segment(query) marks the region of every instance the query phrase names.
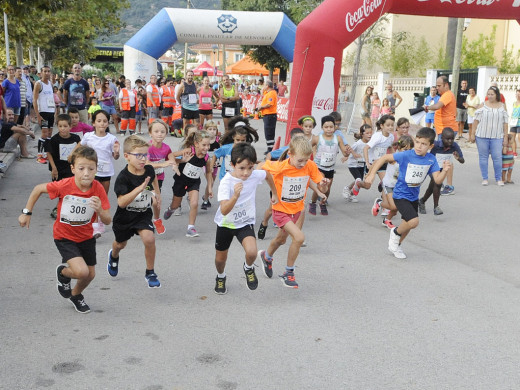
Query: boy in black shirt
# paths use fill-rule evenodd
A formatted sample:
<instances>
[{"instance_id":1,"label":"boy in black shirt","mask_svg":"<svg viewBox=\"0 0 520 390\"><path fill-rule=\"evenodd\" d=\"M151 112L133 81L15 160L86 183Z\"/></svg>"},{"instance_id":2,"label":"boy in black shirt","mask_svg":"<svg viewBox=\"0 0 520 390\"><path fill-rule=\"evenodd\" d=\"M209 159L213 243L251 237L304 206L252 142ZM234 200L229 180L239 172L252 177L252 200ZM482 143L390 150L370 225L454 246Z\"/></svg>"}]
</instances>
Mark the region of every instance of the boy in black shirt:
<instances>
[{"instance_id":1,"label":"boy in black shirt","mask_svg":"<svg viewBox=\"0 0 520 390\"><path fill-rule=\"evenodd\" d=\"M145 247L146 270L145 277L149 288L157 288L161 286L154 269L155 255L156 249L155 244L154 229L152 221L153 214L152 209L152 202L156 202L160 205L160 191L154 168L150 165L145 165L147 160L149 144L135 134L126 138L124 142L124 156L128 163L126 167L120 172L115 182L114 191L117 196L118 207L113 219L113 228L115 239L109 252L107 269L109 274L113 277L117 276L118 272L119 253L126 245L128 240L135 234L139 235ZM153 192L149 190L149 182L153 187Z\"/></svg>"}]
</instances>

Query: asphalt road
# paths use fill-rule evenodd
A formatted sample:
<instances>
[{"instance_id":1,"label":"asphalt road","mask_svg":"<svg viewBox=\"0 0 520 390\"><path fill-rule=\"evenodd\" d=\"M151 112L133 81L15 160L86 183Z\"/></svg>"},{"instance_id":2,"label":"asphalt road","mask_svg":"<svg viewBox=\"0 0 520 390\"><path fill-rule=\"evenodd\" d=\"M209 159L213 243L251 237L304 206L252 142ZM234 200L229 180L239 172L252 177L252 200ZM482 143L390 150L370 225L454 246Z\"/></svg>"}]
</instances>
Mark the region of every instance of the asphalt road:
<instances>
[{"instance_id":1,"label":"asphalt road","mask_svg":"<svg viewBox=\"0 0 520 390\"><path fill-rule=\"evenodd\" d=\"M345 203L341 196L342 186L353 179L344 165L339 165L330 200L329 216L307 216L304 228L308 244L296 262L299 290L286 289L276 277L269 281L257 267L260 282L257 291L248 291L242 267L243 252L235 240L227 263L228 295L214 295L214 245L216 200L211 210L200 212L197 220L198 238L186 238L187 213L166 221L166 234L157 237L156 270L163 288L149 290L145 281L143 247L138 237L133 238L121 255L119 277L113 278L106 273L106 256L114 236L110 230L98 240L98 274L84 295L93 312L82 316L56 291L55 266L61 262L52 238L51 210L56 203L43 196L36 205L30 230L19 228L17 218L33 186L50 178L47 168L30 160L16 161L0 181L0 225L1 255L0 294L1 324L0 389L219 389L517 389L520 382L520 314L520 268L518 260L518 221L520 177L515 167L516 185L482 187L475 149L465 149L467 164L455 166L455 195L441 198L442 216L434 216L431 199L418 227L404 243L407 260L397 260L387 251L388 230L369 212L377 190L361 193L357 204ZM258 189L257 215L260 219L268 200L268 188L265 184ZM274 274L282 273L288 247L284 247L275 255ZM162 198L166 204L171 198L172 175L167 175ZM264 249L277 230L270 224L265 241L258 241L259 249ZM168 137L168 143L177 148L180 140ZM262 139L256 147L262 153L266 146ZM116 163L116 172L125 165L122 159ZM110 200L115 211L115 196L111 189ZM262 129L261 122L254 121L255 126Z\"/></svg>"}]
</instances>

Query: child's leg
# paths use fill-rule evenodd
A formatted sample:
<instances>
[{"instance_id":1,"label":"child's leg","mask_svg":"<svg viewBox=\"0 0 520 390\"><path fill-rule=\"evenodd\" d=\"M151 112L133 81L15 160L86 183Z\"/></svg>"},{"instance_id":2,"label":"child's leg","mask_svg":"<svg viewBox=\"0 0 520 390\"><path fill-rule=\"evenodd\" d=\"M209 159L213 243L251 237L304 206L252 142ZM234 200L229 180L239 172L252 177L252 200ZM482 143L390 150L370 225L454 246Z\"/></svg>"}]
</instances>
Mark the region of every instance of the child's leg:
<instances>
[{"instance_id":1,"label":"child's leg","mask_svg":"<svg viewBox=\"0 0 520 390\"><path fill-rule=\"evenodd\" d=\"M423 196L420 200L422 203L426 203L426 202L433 193L434 191L434 187L435 183L432 177L430 180L430 182ZM435 196L434 198L434 203L435 201Z\"/></svg>"},{"instance_id":2,"label":"child's leg","mask_svg":"<svg viewBox=\"0 0 520 390\"><path fill-rule=\"evenodd\" d=\"M112 244L112 252L111 256L114 258L118 259L119 257L120 251L126 247L128 241L120 242L118 242L114 240Z\"/></svg>"},{"instance_id":3,"label":"child's leg","mask_svg":"<svg viewBox=\"0 0 520 390\"><path fill-rule=\"evenodd\" d=\"M511 182L512 180L511 181L512 173L512 168L510 168L509 170L508 168L507 177L507 182Z\"/></svg>"},{"instance_id":4,"label":"child's leg","mask_svg":"<svg viewBox=\"0 0 520 390\"><path fill-rule=\"evenodd\" d=\"M153 215L154 220L159 219L160 219L160 208L157 202L153 201L155 202L152 203Z\"/></svg>"},{"instance_id":5,"label":"child's leg","mask_svg":"<svg viewBox=\"0 0 520 390\"><path fill-rule=\"evenodd\" d=\"M246 236L242 241L242 245L244 249L245 253L245 262L248 266L252 266L255 261L257 257L257 245L256 240L254 236Z\"/></svg>"},{"instance_id":6,"label":"child's leg","mask_svg":"<svg viewBox=\"0 0 520 390\"><path fill-rule=\"evenodd\" d=\"M189 219L189 225L195 225L195 223L198 211L198 207L199 191L197 190L193 190L188 193L190 206Z\"/></svg>"},{"instance_id":7,"label":"child's leg","mask_svg":"<svg viewBox=\"0 0 520 390\"><path fill-rule=\"evenodd\" d=\"M452 168L448 171L447 176L447 185L452 186L453 182L453 177L454 165L452 165Z\"/></svg>"},{"instance_id":8,"label":"child's leg","mask_svg":"<svg viewBox=\"0 0 520 390\"><path fill-rule=\"evenodd\" d=\"M301 246L306 238L303 233L297 225L291 221L286 223L282 229L279 229L286 232L285 239L286 239L288 234L292 237L292 241L288 251L287 260L287 267L294 267L295 262L300 250Z\"/></svg>"},{"instance_id":9,"label":"child's leg","mask_svg":"<svg viewBox=\"0 0 520 390\"><path fill-rule=\"evenodd\" d=\"M268 256L272 257L277 250L281 246L286 242L288 235L288 233L282 228L281 227L278 231L277 235L271 241L266 251Z\"/></svg>"},{"instance_id":10,"label":"child's leg","mask_svg":"<svg viewBox=\"0 0 520 390\"><path fill-rule=\"evenodd\" d=\"M81 294L94 278L95 276L95 266L87 266L87 265L82 257L75 257L67 261L68 267L62 269L61 274L65 277L78 280L75 286L71 292L74 297L75 296Z\"/></svg>"},{"instance_id":11,"label":"child's leg","mask_svg":"<svg viewBox=\"0 0 520 390\"><path fill-rule=\"evenodd\" d=\"M265 212L264 211L264 216L262 222L260 223L264 226L268 226L268 224L272 214L272 205L270 202L269 205Z\"/></svg>"},{"instance_id":12,"label":"child's leg","mask_svg":"<svg viewBox=\"0 0 520 390\"><path fill-rule=\"evenodd\" d=\"M183 197L180 197L174 196L169 207L170 207L171 210L174 210L181 206L182 201Z\"/></svg>"},{"instance_id":13,"label":"child's leg","mask_svg":"<svg viewBox=\"0 0 520 390\"><path fill-rule=\"evenodd\" d=\"M326 190L325 194L327 197L328 198L330 194L331 188L333 182L333 178L330 178L330 183L329 181L327 192Z\"/></svg>"},{"instance_id":14,"label":"child's leg","mask_svg":"<svg viewBox=\"0 0 520 390\"><path fill-rule=\"evenodd\" d=\"M156 252L155 237L153 231L145 229L137 231L145 247L145 251L146 269L149 270L154 270L154 265Z\"/></svg>"},{"instance_id":15,"label":"child's leg","mask_svg":"<svg viewBox=\"0 0 520 390\"><path fill-rule=\"evenodd\" d=\"M410 231L415 228L419 225L419 219L420 218L416 217L408 221L402 221L400 225L396 228L395 232L399 235L400 235L400 239L399 244L401 244L404 240Z\"/></svg>"},{"instance_id":16,"label":"child's leg","mask_svg":"<svg viewBox=\"0 0 520 390\"><path fill-rule=\"evenodd\" d=\"M223 274L224 272L228 254L228 250L222 251L216 250L215 259L215 266L218 274ZM256 257L256 252L255 255Z\"/></svg>"},{"instance_id":17,"label":"child's leg","mask_svg":"<svg viewBox=\"0 0 520 390\"><path fill-rule=\"evenodd\" d=\"M507 170L502 170L502 181L506 182L504 181L506 181L506 176Z\"/></svg>"},{"instance_id":18,"label":"child's leg","mask_svg":"<svg viewBox=\"0 0 520 390\"><path fill-rule=\"evenodd\" d=\"M305 210L302 210L302 211L297 221L296 222L296 226L301 230L303 226L305 219Z\"/></svg>"}]
</instances>

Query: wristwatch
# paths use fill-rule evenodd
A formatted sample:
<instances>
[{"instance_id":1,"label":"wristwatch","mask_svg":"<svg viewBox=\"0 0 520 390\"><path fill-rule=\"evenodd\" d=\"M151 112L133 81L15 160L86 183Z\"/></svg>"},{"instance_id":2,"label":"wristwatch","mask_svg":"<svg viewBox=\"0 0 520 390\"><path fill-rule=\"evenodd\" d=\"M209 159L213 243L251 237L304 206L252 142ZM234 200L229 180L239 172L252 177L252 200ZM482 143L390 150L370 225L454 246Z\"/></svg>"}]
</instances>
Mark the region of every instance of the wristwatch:
<instances>
[{"instance_id":1,"label":"wristwatch","mask_svg":"<svg viewBox=\"0 0 520 390\"><path fill-rule=\"evenodd\" d=\"M25 208L22 210L22 212L23 214L31 216L29 215L32 215L32 213L29 209Z\"/></svg>"}]
</instances>

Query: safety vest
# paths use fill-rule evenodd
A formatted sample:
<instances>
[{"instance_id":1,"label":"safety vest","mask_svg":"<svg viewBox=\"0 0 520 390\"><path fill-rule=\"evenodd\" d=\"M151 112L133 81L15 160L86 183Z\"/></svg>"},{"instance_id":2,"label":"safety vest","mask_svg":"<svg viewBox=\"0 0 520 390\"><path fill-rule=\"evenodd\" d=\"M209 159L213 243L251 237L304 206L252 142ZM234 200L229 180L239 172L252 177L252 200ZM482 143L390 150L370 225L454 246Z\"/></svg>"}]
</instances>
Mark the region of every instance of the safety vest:
<instances>
[{"instance_id":1,"label":"safety vest","mask_svg":"<svg viewBox=\"0 0 520 390\"><path fill-rule=\"evenodd\" d=\"M161 88L163 93L162 95L163 103L164 107L173 107L175 104L174 88L173 88L165 86Z\"/></svg>"},{"instance_id":2,"label":"safety vest","mask_svg":"<svg viewBox=\"0 0 520 390\"><path fill-rule=\"evenodd\" d=\"M150 84L150 85L152 88L152 98L155 103L158 108L160 104L160 97L159 90L156 85L154 85ZM152 101L149 98L148 93L147 95L147 105L148 107L152 107L153 105Z\"/></svg>"},{"instance_id":3,"label":"safety vest","mask_svg":"<svg viewBox=\"0 0 520 390\"><path fill-rule=\"evenodd\" d=\"M129 111L131 108L130 101L130 97L127 89L123 87L122 91L122 95L121 104L123 111ZM134 90L135 103L134 108L137 111L139 109L139 105L137 96L137 92Z\"/></svg>"},{"instance_id":4,"label":"safety vest","mask_svg":"<svg viewBox=\"0 0 520 390\"><path fill-rule=\"evenodd\" d=\"M176 103L174 106L174 110L172 116L172 120L180 119L182 116L182 109L181 105L180 105Z\"/></svg>"}]
</instances>

